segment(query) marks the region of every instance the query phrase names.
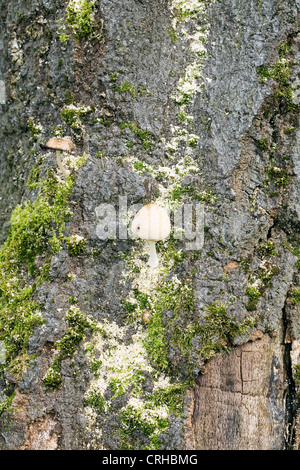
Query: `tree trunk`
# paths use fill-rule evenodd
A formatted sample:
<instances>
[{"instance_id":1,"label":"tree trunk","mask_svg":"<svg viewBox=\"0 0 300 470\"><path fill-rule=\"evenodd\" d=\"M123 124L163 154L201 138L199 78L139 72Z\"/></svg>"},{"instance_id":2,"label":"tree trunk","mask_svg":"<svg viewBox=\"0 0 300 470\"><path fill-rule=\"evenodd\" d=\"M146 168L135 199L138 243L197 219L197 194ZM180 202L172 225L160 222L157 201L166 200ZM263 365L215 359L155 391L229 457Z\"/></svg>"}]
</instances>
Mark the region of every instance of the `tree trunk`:
<instances>
[{"instance_id":1,"label":"tree trunk","mask_svg":"<svg viewBox=\"0 0 300 470\"><path fill-rule=\"evenodd\" d=\"M152 2L145 0L0 0L0 293L0 449L62 449L299 450L299 378L300 374L299 283L300 252L299 59L299 4L293 0L159 0ZM149 249L147 239L131 237L130 224L137 210L151 201L168 209L172 228L169 238L154 240L160 264L154 268L148 265ZM46 146L51 137L71 139L75 147L69 151L59 150L65 175L56 164L56 150ZM159 220L146 219L143 233L161 228Z\"/></svg>"}]
</instances>

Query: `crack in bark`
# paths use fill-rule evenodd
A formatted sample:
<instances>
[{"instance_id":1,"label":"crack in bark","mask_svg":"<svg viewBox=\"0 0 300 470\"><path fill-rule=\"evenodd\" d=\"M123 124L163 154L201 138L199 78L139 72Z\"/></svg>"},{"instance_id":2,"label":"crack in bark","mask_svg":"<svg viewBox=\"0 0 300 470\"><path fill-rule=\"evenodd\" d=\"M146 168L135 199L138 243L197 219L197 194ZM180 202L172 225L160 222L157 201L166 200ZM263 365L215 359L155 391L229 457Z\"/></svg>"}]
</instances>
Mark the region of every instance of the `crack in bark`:
<instances>
[{"instance_id":1,"label":"crack in bark","mask_svg":"<svg viewBox=\"0 0 300 470\"><path fill-rule=\"evenodd\" d=\"M293 450L296 436L296 430L295 428L297 416L297 410L299 405L297 397L295 382L293 377L291 356L292 342L289 338L289 334L288 332L290 325L287 310L287 297L282 310L283 334L284 358L284 368L286 375L287 386L284 392L284 396L283 396L285 407L285 441L284 450Z\"/></svg>"}]
</instances>

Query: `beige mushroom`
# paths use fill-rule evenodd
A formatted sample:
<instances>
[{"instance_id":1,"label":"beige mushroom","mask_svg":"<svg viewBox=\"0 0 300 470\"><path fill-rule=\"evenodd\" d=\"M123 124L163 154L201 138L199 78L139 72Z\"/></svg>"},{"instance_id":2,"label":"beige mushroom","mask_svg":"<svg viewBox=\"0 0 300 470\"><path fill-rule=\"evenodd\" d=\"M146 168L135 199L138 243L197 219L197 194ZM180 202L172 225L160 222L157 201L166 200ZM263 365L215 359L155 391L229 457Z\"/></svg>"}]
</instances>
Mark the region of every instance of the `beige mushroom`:
<instances>
[{"instance_id":1,"label":"beige mushroom","mask_svg":"<svg viewBox=\"0 0 300 470\"><path fill-rule=\"evenodd\" d=\"M51 149L56 150L56 155L57 163L64 176L67 177L70 175L70 171L65 168L62 163L61 158L61 152L66 151L64 152L69 152L76 147L75 146L75 145L70 137L53 137L46 143L45 147Z\"/></svg>"},{"instance_id":2,"label":"beige mushroom","mask_svg":"<svg viewBox=\"0 0 300 470\"><path fill-rule=\"evenodd\" d=\"M152 317L151 312L152 314L151 309L147 309L143 312L142 317L142 321L145 323L150 323L151 317L151 315Z\"/></svg>"},{"instance_id":3,"label":"beige mushroom","mask_svg":"<svg viewBox=\"0 0 300 470\"><path fill-rule=\"evenodd\" d=\"M157 267L159 263L158 257L157 256L155 243L165 239L169 236L171 229L171 225L169 216L166 210L160 206L154 203L148 204L138 211L131 225L131 231L133 235L145 240L149 241L150 249L150 256L147 264L152 267Z\"/></svg>"}]
</instances>

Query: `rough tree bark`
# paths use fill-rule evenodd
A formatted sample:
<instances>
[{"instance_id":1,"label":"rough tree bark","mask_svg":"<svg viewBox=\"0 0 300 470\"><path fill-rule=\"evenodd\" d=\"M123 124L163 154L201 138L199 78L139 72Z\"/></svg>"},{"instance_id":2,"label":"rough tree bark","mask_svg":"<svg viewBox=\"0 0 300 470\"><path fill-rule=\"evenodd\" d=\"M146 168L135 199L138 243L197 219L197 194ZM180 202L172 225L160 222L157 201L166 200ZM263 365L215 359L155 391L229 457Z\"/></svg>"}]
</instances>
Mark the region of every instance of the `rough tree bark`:
<instances>
[{"instance_id":1,"label":"rough tree bark","mask_svg":"<svg viewBox=\"0 0 300 470\"><path fill-rule=\"evenodd\" d=\"M298 401L299 373L300 160L299 149L299 0L284 0L0 0L0 311L0 449L264 449L296 449L300 448ZM169 240L156 243L161 265L153 270L147 266L147 243L130 238L127 227L134 213L132 205L156 202L169 208L174 229ZM43 146L52 137L71 136L77 147L71 156L63 153L64 163L72 172L66 179L56 166L55 155ZM199 239L187 239L187 232L176 232L176 217L192 207L193 237L199 227Z\"/></svg>"}]
</instances>

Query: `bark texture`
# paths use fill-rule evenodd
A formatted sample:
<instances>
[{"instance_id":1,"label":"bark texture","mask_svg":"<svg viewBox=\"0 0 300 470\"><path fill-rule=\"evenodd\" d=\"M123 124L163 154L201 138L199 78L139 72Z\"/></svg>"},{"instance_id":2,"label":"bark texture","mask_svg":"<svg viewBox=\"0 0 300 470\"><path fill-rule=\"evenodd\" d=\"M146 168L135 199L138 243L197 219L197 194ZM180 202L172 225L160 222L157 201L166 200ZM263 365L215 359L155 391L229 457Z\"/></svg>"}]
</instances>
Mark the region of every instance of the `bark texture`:
<instances>
[{"instance_id":1,"label":"bark texture","mask_svg":"<svg viewBox=\"0 0 300 470\"><path fill-rule=\"evenodd\" d=\"M300 71L299 0L263 0L0 0L0 243L0 344L6 356L0 355L0 449L272 449L299 449L300 275L300 234L299 75ZM147 267L148 247L144 241L130 238L127 229L137 208L152 201L169 208L173 228L191 208L191 234L172 231L170 239L156 243L160 264L155 270ZM72 171L66 179L56 166L55 154L44 145L52 137L71 136L77 147L71 155L62 154L63 164Z\"/></svg>"}]
</instances>

